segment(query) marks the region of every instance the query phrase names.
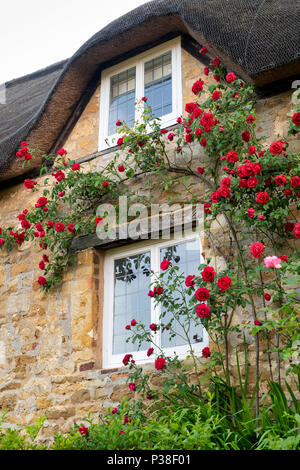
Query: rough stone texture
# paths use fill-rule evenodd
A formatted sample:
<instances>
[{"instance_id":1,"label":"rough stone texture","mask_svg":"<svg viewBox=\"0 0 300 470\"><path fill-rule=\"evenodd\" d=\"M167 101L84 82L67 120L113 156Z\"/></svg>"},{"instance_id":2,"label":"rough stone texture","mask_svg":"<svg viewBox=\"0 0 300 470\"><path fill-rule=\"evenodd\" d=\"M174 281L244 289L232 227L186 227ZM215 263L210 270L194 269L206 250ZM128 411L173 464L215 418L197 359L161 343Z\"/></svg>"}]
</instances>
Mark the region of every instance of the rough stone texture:
<instances>
[{"instance_id":1,"label":"rough stone texture","mask_svg":"<svg viewBox=\"0 0 300 470\"><path fill-rule=\"evenodd\" d=\"M38 274L37 266L41 256L41 250L29 243L25 244L8 254L5 249L0 250L0 410L8 410L8 417L4 426L33 423L36 418L42 415L47 417L46 426L42 435L46 440L57 431L69 431L75 421L81 423L88 412L95 417L104 413L108 406L115 405L125 396L133 396L126 385L127 369L102 370L103 255L92 248L78 253L75 265L65 273L64 282L50 294L41 293L36 282ZM99 103L99 86L64 146L72 158L76 159L97 151ZM259 131L267 136L268 142L272 140L280 133L287 134L286 119L292 112L291 91L260 101L257 106ZM17 226L17 216L25 208L32 209L39 195L26 190L23 185L19 185L0 191L0 226ZM186 52L182 51L183 97L186 103L194 98L190 90L192 83L202 75L204 66ZM201 233L203 256L212 257L216 268L224 268L223 258L215 253L210 241ZM87 170L96 165L102 166L112 158L112 154L108 154L82 166ZM229 337L230 347L239 346L242 354L242 337L234 334ZM249 312L241 310L237 319L245 323L249 321ZM152 377L153 388L158 387L161 380L159 373ZM157 195L160 201L167 200L168 193ZM267 378L267 365L262 365L262 376ZM293 140L291 145L299 150L299 141ZM217 233L220 227L217 222L211 229ZM249 356L249 363L253 365L253 351ZM246 341L250 344L254 340L249 334ZM249 378L254 381L252 366ZM233 364L236 358L232 355L230 360Z\"/></svg>"}]
</instances>

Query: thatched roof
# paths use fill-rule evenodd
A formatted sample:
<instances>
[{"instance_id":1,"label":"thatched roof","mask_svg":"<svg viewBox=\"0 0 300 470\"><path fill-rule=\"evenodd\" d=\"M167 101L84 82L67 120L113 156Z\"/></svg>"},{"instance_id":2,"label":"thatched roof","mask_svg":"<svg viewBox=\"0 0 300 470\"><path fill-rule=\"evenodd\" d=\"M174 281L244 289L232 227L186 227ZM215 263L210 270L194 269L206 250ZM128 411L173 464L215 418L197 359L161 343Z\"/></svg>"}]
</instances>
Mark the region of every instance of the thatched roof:
<instances>
[{"instance_id":1,"label":"thatched roof","mask_svg":"<svg viewBox=\"0 0 300 470\"><path fill-rule=\"evenodd\" d=\"M300 5L298 0L154 0L139 7L114 21L94 35L68 60L13 81L6 83L6 105L0 103L0 181L25 173L15 155L20 141L27 139L31 147L38 147L47 152L51 149L62 131L89 83L110 63L120 61L129 55L140 50L170 34L188 34L201 45L211 45L214 54L218 54L229 67L245 79L259 86L299 73L299 55Z\"/></svg>"}]
</instances>

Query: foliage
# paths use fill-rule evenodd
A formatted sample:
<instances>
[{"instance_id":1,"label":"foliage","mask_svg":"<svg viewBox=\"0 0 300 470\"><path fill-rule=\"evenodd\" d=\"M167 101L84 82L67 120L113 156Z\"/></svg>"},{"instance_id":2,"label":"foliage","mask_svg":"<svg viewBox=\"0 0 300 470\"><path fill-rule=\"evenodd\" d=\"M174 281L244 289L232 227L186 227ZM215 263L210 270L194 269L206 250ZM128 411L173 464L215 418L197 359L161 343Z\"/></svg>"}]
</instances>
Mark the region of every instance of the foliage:
<instances>
[{"instance_id":1,"label":"foliage","mask_svg":"<svg viewBox=\"0 0 300 470\"><path fill-rule=\"evenodd\" d=\"M155 273L149 294L162 307L158 325L147 326L134 319L128 329L131 334L130 340L140 345L146 340L153 343L153 350L147 355L156 354L155 368L169 374L159 395L150 388L149 377L129 354L122 361L131 371L129 387L152 398L168 395L179 400L181 406L167 417L162 414L143 423L143 415L128 424L122 435L122 413L113 416L110 424L91 424L86 440L75 428L69 437L57 435L54 448L91 448L134 448L143 445L147 448L198 448L203 445L207 448L265 448L298 447L299 439L295 432L299 423L299 409L291 411L282 389L282 364L291 361L288 372L299 375L299 360L294 360L299 344L299 295L293 285L299 281L300 263L295 243L300 236L300 225L296 220L294 212L299 206L300 191L299 154L289 150L289 142L278 134L276 141L266 145L263 137L257 137L253 88L222 67L217 57L211 64L215 80L204 91L204 82L200 79L193 84L194 101L185 105L186 118L179 117L177 127L171 132L160 128L160 119L154 119L145 97L140 101L142 120L130 128L118 121L120 136L117 142L119 150L105 168L88 171L69 159L65 150L60 148L57 155L45 155L41 175L46 175L40 183L27 179L23 184L32 192L42 191L33 210L23 210L19 217L22 229L0 229L0 247L10 249L26 240L37 240L42 250L48 250L38 265L43 274L38 279L39 286L47 291L63 280L64 269L73 263L72 240L75 236L110 230L109 214L112 207L119 214L118 198L125 195L129 201L150 204L155 195L167 190L171 201L181 202L181 196L191 204L202 203L205 219L204 226L214 257L223 257L225 268L216 272L210 259L203 260L196 272L184 277L170 254L162 263L160 272ZM179 332L173 327L176 322L182 327L181 335L189 346L189 364L182 363L176 355L167 357L156 341L157 332L168 331L171 338ZM270 392L271 408L260 403L260 349L262 341L266 342L270 372ZM201 357L195 353L189 334L191 325L202 323L210 337L212 348L203 348ZM230 364L228 336L238 332L244 339L244 360L242 373L238 349L235 365ZM249 392L247 352L250 332L253 336L255 349L255 388ZM17 155L27 165L38 150L30 149L24 141ZM300 115L298 106L289 123L289 136L299 132ZM213 390L209 396L203 390L203 376L199 373L205 359L207 363L207 378ZM246 326L239 318L240 309L246 309L252 317ZM141 178L149 194L139 193L134 186ZM106 212L95 216L95 209L101 203L107 203ZM233 369L238 374L239 388L232 386ZM286 383L295 409L297 407L290 384ZM215 236L214 224L219 224L222 236ZM197 378L194 385L188 384L191 373ZM165 312L172 313L172 319L166 323ZM186 397L191 397L192 406L186 405ZM52 174L47 170L53 160Z\"/></svg>"},{"instance_id":2,"label":"foliage","mask_svg":"<svg viewBox=\"0 0 300 470\"><path fill-rule=\"evenodd\" d=\"M30 425L25 426L24 429L15 429L9 428L3 429L2 427L5 420L6 414L4 413L0 419L0 450L46 450L46 446L37 444L36 439L38 434L40 430L43 426L45 419L44 417L41 417L36 420L36 424Z\"/></svg>"}]
</instances>

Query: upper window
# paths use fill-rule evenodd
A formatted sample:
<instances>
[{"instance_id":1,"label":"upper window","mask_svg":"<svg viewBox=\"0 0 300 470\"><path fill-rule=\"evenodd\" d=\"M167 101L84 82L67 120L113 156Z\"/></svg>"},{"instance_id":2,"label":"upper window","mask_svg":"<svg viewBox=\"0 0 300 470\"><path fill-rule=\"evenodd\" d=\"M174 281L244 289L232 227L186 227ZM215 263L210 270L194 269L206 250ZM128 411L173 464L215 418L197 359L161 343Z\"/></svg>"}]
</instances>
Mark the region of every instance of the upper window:
<instances>
[{"instance_id":1,"label":"upper window","mask_svg":"<svg viewBox=\"0 0 300 470\"><path fill-rule=\"evenodd\" d=\"M154 116L161 119L161 125L165 127L176 123L176 119L182 112L181 60L180 38L176 38L135 57L103 71L101 77L100 110L99 150L112 146L118 134L116 124L118 120L125 121L128 126L132 126L134 122L139 120L141 111L135 107L135 101L140 99L145 95L148 99L147 104L152 107Z\"/></svg>"},{"instance_id":2,"label":"upper window","mask_svg":"<svg viewBox=\"0 0 300 470\"><path fill-rule=\"evenodd\" d=\"M132 353L136 362L144 363L153 360L146 357L146 352L151 344L143 344L138 352L136 344L126 341L129 335L125 327L133 318L147 327L152 323L159 323L160 314L164 315L164 323L168 324L171 320L171 313L161 311L161 304L155 304L154 299L148 296L150 282L154 279L154 273L160 273L160 264L163 259L169 259L173 265L177 265L182 273L186 276L192 273L197 273L197 269L201 261L199 236L192 234L180 240L141 242L131 249L114 249L107 253L105 261L104 302L103 329L106 333L103 338L103 367L110 367L120 366L125 353ZM189 347L183 336L182 325L173 321L172 328L177 334L172 338L167 331L155 333L155 342L169 354L175 352L183 359L188 353ZM189 338L195 352L200 351L208 344L207 334L195 315L196 323L189 329Z\"/></svg>"}]
</instances>

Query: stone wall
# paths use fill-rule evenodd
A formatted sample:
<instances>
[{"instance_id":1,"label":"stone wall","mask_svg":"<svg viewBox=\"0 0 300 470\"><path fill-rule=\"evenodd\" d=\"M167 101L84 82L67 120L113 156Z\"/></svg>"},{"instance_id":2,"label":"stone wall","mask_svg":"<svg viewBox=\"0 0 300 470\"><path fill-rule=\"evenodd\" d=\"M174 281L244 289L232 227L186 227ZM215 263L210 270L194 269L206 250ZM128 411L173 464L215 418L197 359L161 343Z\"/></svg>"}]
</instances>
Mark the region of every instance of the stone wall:
<instances>
[{"instance_id":1,"label":"stone wall","mask_svg":"<svg viewBox=\"0 0 300 470\"><path fill-rule=\"evenodd\" d=\"M127 369L103 370L101 357L102 353L103 262L104 254L92 248L78 253L75 265L65 274L64 281L52 294L41 293L37 284L37 267L42 251L27 242L10 253L0 249L0 411L6 409L8 413L6 425L30 424L41 415L48 417L42 437L47 438L57 431L69 431L75 421L80 423L89 411L95 417L105 412L108 406L117 405L123 396L133 396L126 385ZM72 158L76 159L97 151L100 84L64 145ZM291 91L261 101L257 104L259 131L267 136L268 141L273 140L279 132L286 136L287 128L285 123L292 110ZM31 209L38 198L37 193L33 194L21 184L0 191L0 226L17 225L17 215L25 208ZM183 102L189 102L194 98L190 90L193 82L202 75L203 65L182 50ZM111 153L83 165L87 171L94 165L102 165L111 158ZM208 257L213 254L209 242L202 234L202 248ZM240 311L240 320L248 322L248 311ZM242 339L234 336L229 339L232 345L241 343ZM153 387L158 386L159 374L153 374ZM222 259L218 257L214 259L216 267L221 267ZM294 141L292 145L299 148L299 142ZM153 366L146 366L152 370Z\"/></svg>"}]
</instances>

